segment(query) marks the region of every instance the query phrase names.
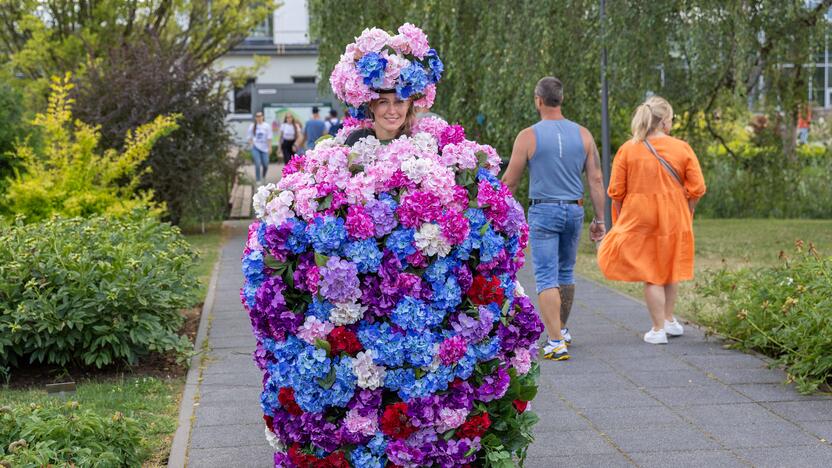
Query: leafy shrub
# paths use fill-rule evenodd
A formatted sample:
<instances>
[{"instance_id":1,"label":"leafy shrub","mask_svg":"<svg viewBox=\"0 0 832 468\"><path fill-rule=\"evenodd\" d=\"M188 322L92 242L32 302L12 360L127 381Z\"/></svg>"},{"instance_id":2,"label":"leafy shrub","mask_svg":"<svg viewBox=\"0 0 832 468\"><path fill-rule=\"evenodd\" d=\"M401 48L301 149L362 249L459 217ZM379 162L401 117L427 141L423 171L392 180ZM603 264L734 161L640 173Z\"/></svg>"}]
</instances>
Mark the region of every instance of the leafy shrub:
<instances>
[{"instance_id":1,"label":"leafy shrub","mask_svg":"<svg viewBox=\"0 0 832 468\"><path fill-rule=\"evenodd\" d=\"M17 167L19 162L14 156L13 151L15 142L23 136L24 130L21 105L19 105L21 98L20 94L13 89L8 83L0 79L0 193L4 192L8 179Z\"/></svg>"},{"instance_id":2,"label":"leafy shrub","mask_svg":"<svg viewBox=\"0 0 832 468\"><path fill-rule=\"evenodd\" d=\"M137 207L159 209L151 200L152 193L138 191L141 166L156 141L176 128L174 117L158 116L149 123L128 131L124 151L107 150L101 154L97 153L100 137L99 129L79 121L73 122L72 111L73 101L67 96L72 87L68 75L63 79L54 78L47 112L36 116L34 123L42 132L44 147L38 150L25 145L17 148L17 155L22 161L23 170L10 184L2 204L7 212L26 216L27 222L36 222L56 213L68 216L89 216L97 214L126 213Z\"/></svg>"},{"instance_id":3,"label":"leafy shrub","mask_svg":"<svg viewBox=\"0 0 832 468\"><path fill-rule=\"evenodd\" d=\"M171 47L151 35L144 39L117 45L107 52L106 59L92 65L83 76L78 78L75 94L78 115L86 121L101 125L102 145L107 148L122 148L128 130L150 122L158 115L182 115L176 130L155 145L143 165L152 169L151 174L141 180L141 187L152 191L156 200L165 203L170 221L178 225L186 221L204 221L223 219L238 163L228 157L230 136L226 123L226 91L223 74L209 70L190 52Z\"/></svg>"},{"instance_id":4,"label":"leafy shrub","mask_svg":"<svg viewBox=\"0 0 832 468\"><path fill-rule=\"evenodd\" d=\"M54 219L36 224L17 223L9 227L0 227L0 365L19 365L21 360L59 365L76 364L99 367L122 361L132 363L149 352L185 351L190 345L187 339L176 334L183 320L179 310L194 303L198 282L194 273L195 253L176 228L163 224L141 212L136 212L124 218Z\"/></svg>"},{"instance_id":5,"label":"leafy shrub","mask_svg":"<svg viewBox=\"0 0 832 468\"><path fill-rule=\"evenodd\" d=\"M24 405L0 407L0 461L14 467L69 466L109 467L114 466L140 466L142 449L140 432L137 422L118 413L108 417L81 408L77 402L58 403L53 402L46 405Z\"/></svg>"},{"instance_id":6,"label":"leafy shrub","mask_svg":"<svg viewBox=\"0 0 832 468\"><path fill-rule=\"evenodd\" d=\"M700 322L736 341L736 347L748 350L753 349L773 357L783 365L802 393L810 393L832 378L832 270L832 257L821 257L811 244L805 252L802 241L797 241L797 253L792 260L783 256L784 262L776 267L733 271L724 269L708 276L703 287L704 295L712 299L715 311L704 310L699 313Z\"/></svg>"}]
</instances>

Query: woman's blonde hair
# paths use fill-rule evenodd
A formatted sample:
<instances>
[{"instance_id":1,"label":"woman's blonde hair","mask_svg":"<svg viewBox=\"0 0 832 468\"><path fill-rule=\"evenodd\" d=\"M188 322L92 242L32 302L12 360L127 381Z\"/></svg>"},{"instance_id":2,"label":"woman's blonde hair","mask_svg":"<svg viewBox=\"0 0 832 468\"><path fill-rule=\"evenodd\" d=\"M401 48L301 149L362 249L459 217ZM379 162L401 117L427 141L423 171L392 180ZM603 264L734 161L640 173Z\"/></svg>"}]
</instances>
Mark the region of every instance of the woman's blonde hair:
<instances>
[{"instance_id":1,"label":"woman's blonde hair","mask_svg":"<svg viewBox=\"0 0 832 468\"><path fill-rule=\"evenodd\" d=\"M665 119L672 118L673 114L673 109L669 102L663 98L658 96L650 96L644 103L637 107L632 119L631 124L632 138L637 141L642 141L646 139L647 135L656 130Z\"/></svg>"}]
</instances>

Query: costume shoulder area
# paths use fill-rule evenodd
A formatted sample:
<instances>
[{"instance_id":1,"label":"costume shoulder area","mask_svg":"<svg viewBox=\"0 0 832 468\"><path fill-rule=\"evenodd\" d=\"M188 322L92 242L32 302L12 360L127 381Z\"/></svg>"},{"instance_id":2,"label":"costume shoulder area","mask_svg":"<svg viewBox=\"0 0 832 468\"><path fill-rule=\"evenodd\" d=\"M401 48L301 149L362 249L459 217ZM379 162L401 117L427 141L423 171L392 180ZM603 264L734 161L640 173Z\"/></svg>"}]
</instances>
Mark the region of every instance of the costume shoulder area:
<instances>
[{"instance_id":1,"label":"costume shoulder area","mask_svg":"<svg viewBox=\"0 0 832 468\"><path fill-rule=\"evenodd\" d=\"M370 136L376 136L372 129L362 128L364 129L359 129L352 132L347 138L344 145L351 147L361 139Z\"/></svg>"}]
</instances>

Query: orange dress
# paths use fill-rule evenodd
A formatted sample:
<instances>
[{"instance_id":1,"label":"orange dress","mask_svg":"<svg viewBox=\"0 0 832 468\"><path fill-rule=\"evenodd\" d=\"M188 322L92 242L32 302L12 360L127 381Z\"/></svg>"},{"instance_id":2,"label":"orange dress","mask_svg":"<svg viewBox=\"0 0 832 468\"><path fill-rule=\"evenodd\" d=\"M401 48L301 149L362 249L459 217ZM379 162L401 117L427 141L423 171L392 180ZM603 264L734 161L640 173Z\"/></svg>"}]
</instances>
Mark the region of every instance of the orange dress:
<instances>
[{"instance_id":1,"label":"orange dress","mask_svg":"<svg viewBox=\"0 0 832 468\"><path fill-rule=\"evenodd\" d=\"M613 227L601 243L598 253L598 264L605 276L612 280L645 282L663 285L693 278L694 254L694 239L691 214L688 207L688 199L697 199L704 195L706 188L698 160L690 146L683 141L667 135L648 139L660 156L670 163L684 183L684 190L642 142L629 141L621 146L614 159L608 193L612 199L623 203L620 213L613 213Z\"/></svg>"}]
</instances>

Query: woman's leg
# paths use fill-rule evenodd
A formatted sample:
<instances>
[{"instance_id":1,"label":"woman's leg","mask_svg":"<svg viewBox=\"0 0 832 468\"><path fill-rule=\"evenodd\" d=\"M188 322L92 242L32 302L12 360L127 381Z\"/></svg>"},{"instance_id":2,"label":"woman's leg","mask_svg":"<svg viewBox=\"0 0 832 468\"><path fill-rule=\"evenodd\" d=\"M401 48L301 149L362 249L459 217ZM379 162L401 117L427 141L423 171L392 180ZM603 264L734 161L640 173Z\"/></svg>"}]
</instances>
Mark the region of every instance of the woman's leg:
<instances>
[{"instance_id":1,"label":"woman's leg","mask_svg":"<svg viewBox=\"0 0 832 468\"><path fill-rule=\"evenodd\" d=\"M645 302L647 303L648 311L650 314L653 330L656 331L664 329L665 307L666 302L664 286L647 283L645 283L644 288Z\"/></svg>"},{"instance_id":2,"label":"woman's leg","mask_svg":"<svg viewBox=\"0 0 832 468\"><path fill-rule=\"evenodd\" d=\"M287 164L291 161L293 154L293 147L296 140L284 140L282 146L282 150L285 164Z\"/></svg>"},{"instance_id":3,"label":"woman's leg","mask_svg":"<svg viewBox=\"0 0 832 468\"><path fill-rule=\"evenodd\" d=\"M261 161L259 151L256 147L252 147L251 153L253 162L255 167L255 179L256 183L259 183L261 179Z\"/></svg>"},{"instance_id":4,"label":"woman's leg","mask_svg":"<svg viewBox=\"0 0 832 468\"><path fill-rule=\"evenodd\" d=\"M674 313L675 305L678 293L678 283L672 283L670 284L664 285L665 302L664 311L664 319L670 322L674 321Z\"/></svg>"}]
</instances>

